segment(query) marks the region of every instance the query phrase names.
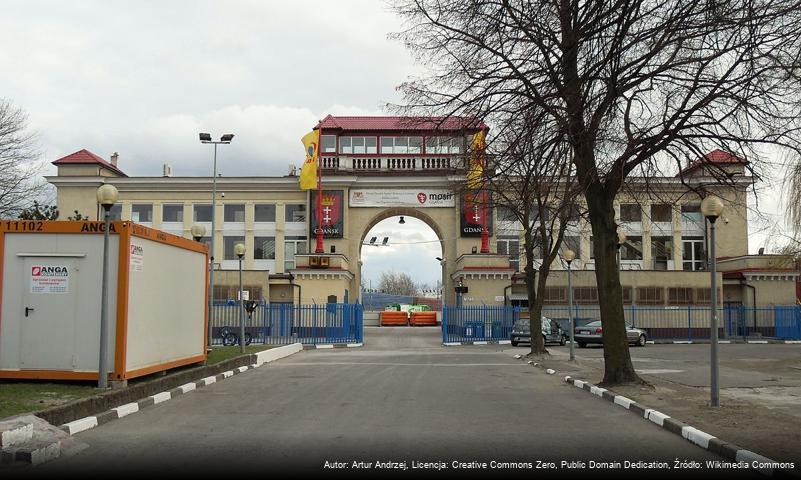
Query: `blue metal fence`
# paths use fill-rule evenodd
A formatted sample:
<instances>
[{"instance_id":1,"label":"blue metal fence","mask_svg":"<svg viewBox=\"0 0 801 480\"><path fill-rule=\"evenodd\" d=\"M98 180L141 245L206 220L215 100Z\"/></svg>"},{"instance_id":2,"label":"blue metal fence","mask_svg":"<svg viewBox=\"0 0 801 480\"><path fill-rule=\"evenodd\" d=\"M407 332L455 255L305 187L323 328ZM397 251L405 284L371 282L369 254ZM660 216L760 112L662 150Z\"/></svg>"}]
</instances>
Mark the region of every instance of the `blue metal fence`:
<instances>
[{"instance_id":1,"label":"blue metal fence","mask_svg":"<svg viewBox=\"0 0 801 480\"><path fill-rule=\"evenodd\" d=\"M500 306L483 306L463 306L459 307L443 306L442 321L442 327L443 343L464 342L509 340L514 323L519 317L520 309L516 307Z\"/></svg>"},{"instance_id":2,"label":"blue metal fence","mask_svg":"<svg viewBox=\"0 0 801 480\"><path fill-rule=\"evenodd\" d=\"M359 304L327 304L301 305L274 303L270 304L264 303L257 306L251 315L245 314L245 329L252 337L252 344L280 345L300 342L304 344L363 343L363 306ZM240 322L239 304L215 304L210 319L212 327L212 345L222 345L221 332L226 328L231 329L238 337Z\"/></svg>"}]
</instances>

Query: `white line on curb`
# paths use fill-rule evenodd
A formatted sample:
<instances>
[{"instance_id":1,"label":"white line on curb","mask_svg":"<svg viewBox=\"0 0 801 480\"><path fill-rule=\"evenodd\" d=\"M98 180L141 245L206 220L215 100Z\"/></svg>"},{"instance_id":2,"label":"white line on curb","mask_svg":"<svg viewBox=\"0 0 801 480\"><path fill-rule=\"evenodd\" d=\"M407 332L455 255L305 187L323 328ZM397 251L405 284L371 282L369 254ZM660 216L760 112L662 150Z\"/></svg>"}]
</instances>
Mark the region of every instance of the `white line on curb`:
<instances>
[{"instance_id":1,"label":"white line on curb","mask_svg":"<svg viewBox=\"0 0 801 480\"><path fill-rule=\"evenodd\" d=\"M189 383L185 384L178 387L183 391L181 392L185 394L196 389L196 385L193 381Z\"/></svg>"},{"instance_id":2,"label":"white line on curb","mask_svg":"<svg viewBox=\"0 0 801 480\"><path fill-rule=\"evenodd\" d=\"M660 426L664 426L664 421L666 418L670 418L669 416L657 411L650 409L647 419Z\"/></svg>"},{"instance_id":3,"label":"white line on curb","mask_svg":"<svg viewBox=\"0 0 801 480\"><path fill-rule=\"evenodd\" d=\"M591 386L590 392L595 395L600 396L602 396L603 392L604 392L608 391L604 388L599 387L595 386Z\"/></svg>"},{"instance_id":4,"label":"white line on curb","mask_svg":"<svg viewBox=\"0 0 801 480\"><path fill-rule=\"evenodd\" d=\"M550 375L552 375L556 373L556 371L552 369L546 369L545 372Z\"/></svg>"},{"instance_id":5,"label":"white line on curb","mask_svg":"<svg viewBox=\"0 0 801 480\"><path fill-rule=\"evenodd\" d=\"M212 384L216 382L216 377L214 376L210 376L202 379L202 380L206 386Z\"/></svg>"},{"instance_id":6,"label":"white line on curb","mask_svg":"<svg viewBox=\"0 0 801 480\"><path fill-rule=\"evenodd\" d=\"M333 349L335 345L331 344L319 344L315 346L318 349Z\"/></svg>"},{"instance_id":7,"label":"white line on curb","mask_svg":"<svg viewBox=\"0 0 801 480\"><path fill-rule=\"evenodd\" d=\"M766 340L748 340L747 343L750 344L766 344L769 342Z\"/></svg>"},{"instance_id":8,"label":"white line on curb","mask_svg":"<svg viewBox=\"0 0 801 480\"><path fill-rule=\"evenodd\" d=\"M232 370L228 370L230 371L223 372L223 376L224 378L228 378L234 375L234 373Z\"/></svg>"},{"instance_id":9,"label":"white line on curb","mask_svg":"<svg viewBox=\"0 0 801 480\"><path fill-rule=\"evenodd\" d=\"M170 392L163 392L150 396L154 399L154 404L158 404L171 399L171 395Z\"/></svg>"},{"instance_id":10,"label":"white line on curb","mask_svg":"<svg viewBox=\"0 0 801 480\"><path fill-rule=\"evenodd\" d=\"M91 416L70 422L64 425L69 435L73 435L86 430L96 427L98 424L96 416Z\"/></svg>"},{"instance_id":11,"label":"white line on curb","mask_svg":"<svg viewBox=\"0 0 801 480\"><path fill-rule=\"evenodd\" d=\"M586 382L579 380L575 380L574 382L574 386L579 388L583 389L583 387Z\"/></svg>"},{"instance_id":12,"label":"white line on curb","mask_svg":"<svg viewBox=\"0 0 801 480\"><path fill-rule=\"evenodd\" d=\"M111 409L117 412L118 418L122 418L126 416L139 411L138 403L132 402L134 403L130 403Z\"/></svg>"},{"instance_id":13,"label":"white line on curb","mask_svg":"<svg viewBox=\"0 0 801 480\"><path fill-rule=\"evenodd\" d=\"M623 407L623 408L630 409L630 405L635 402L634 401L623 396L617 395L614 398L614 403L619 405Z\"/></svg>"},{"instance_id":14,"label":"white line on curb","mask_svg":"<svg viewBox=\"0 0 801 480\"><path fill-rule=\"evenodd\" d=\"M696 444L708 450L709 441L715 437L702 431L690 426L686 426L682 428L681 433L683 437L691 442Z\"/></svg>"},{"instance_id":15,"label":"white line on curb","mask_svg":"<svg viewBox=\"0 0 801 480\"><path fill-rule=\"evenodd\" d=\"M241 366L243 367L238 367L238 371L241 373L242 373L248 370L248 367L246 366Z\"/></svg>"}]
</instances>

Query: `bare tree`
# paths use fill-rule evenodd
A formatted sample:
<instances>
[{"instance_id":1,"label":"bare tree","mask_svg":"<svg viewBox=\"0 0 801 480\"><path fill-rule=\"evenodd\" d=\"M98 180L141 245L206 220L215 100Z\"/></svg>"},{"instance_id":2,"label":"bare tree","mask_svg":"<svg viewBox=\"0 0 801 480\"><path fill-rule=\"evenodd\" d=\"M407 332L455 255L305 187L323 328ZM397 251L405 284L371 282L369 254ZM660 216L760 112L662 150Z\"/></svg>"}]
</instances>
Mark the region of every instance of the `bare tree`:
<instances>
[{"instance_id":1,"label":"bare tree","mask_svg":"<svg viewBox=\"0 0 801 480\"><path fill-rule=\"evenodd\" d=\"M58 220L59 211L55 205L48 205L40 204L38 200L34 200L33 205L22 210L19 215L19 219L26 220Z\"/></svg>"},{"instance_id":2,"label":"bare tree","mask_svg":"<svg viewBox=\"0 0 801 480\"><path fill-rule=\"evenodd\" d=\"M417 294L417 287L415 283L409 275L403 272L397 272L391 271L389 272L382 272L379 281L378 289L380 292L394 295L413 296Z\"/></svg>"},{"instance_id":3,"label":"bare tree","mask_svg":"<svg viewBox=\"0 0 801 480\"><path fill-rule=\"evenodd\" d=\"M499 223L508 222L520 229L526 263L523 271L526 283L531 332L539 332L542 328L541 319L546 287L552 264L558 259L565 233L570 222L579 211L576 199L578 194L567 144L558 136L552 135L547 116L542 112L529 112L513 119L508 125L499 126L499 131L487 149L490 153L484 188L493 194L493 202L507 217L498 219ZM536 356L548 353L542 336L531 334L531 354ZM539 265L535 264L539 258L543 261Z\"/></svg>"},{"instance_id":4,"label":"bare tree","mask_svg":"<svg viewBox=\"0 0 801 480\"><path fill-rule=\"evenodd\" d=\"M626 178L679 167L688 159L703 158L703 154L717 146L750 160L750 168L759 168L766 144L798 157L801 150L798 133L801 126L801 3L797 0L614 0L599 2L562 0L407 0L397 3L397 10L408 21L397 35L431 71L425 78L402 84L409 108L419 111L471 115L492 120L517 115L521 108L537 108L549 114L554 135L563 135L569 146L577 180L586 199L594 243L595 270L604 335L604 385L639 381L632 364L626 338L619 271L616 264L617 232L613 203Z\"/></svg>"},{"instance_id":5,"label":"bare tree","mask_svg":"<svg viewBox=\"0 0 801 480\"><path fill-rule=\"evenodd\" d=\"M16 218L19 213L32 202L41 191L43 187L41 182L37 181L36 177L39 172L39 168L35 163L39 154L36 147L35 134L28 132L27 117L23 110L14 106L7 100L0 98L0 218Z\"/></svg>"}]
</instances>

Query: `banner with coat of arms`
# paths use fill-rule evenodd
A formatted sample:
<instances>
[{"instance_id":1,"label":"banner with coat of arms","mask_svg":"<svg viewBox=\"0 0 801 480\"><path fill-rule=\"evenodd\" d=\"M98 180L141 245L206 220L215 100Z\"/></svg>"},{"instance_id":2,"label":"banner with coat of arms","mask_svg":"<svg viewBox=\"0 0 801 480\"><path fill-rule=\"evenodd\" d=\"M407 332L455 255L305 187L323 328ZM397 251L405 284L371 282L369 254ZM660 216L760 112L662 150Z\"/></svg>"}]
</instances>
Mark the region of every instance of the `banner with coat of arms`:
<instances>
[{"instance_id":1,"label":"banner with coat of arms","mask_svg":"<svg viewBox=\"0 0 801 480\"><path fill-rule=\"evenodd\" d=\"M331 191L323 191L321 203L321 210L322 214L320 218L322 225L324 238L343 238L344 230L344 207L343 203L344 191L340 190L335 190ZM310 236L313 238L317 233L318 226L317 203L317 191L313 190L311 194Z\"/></svg>"},{"instance_id":2,"label":"banner with coat of arms","mask_svg":"<svg viewBox=\"0 0 801 480\"><path fill-rule=\"evenodd\" d=\"M492 236L493 229L492 198L491 193L484 190L472 190L463 192L460 199L460 235L463 237L480 237L483 227L482 216L486 210L487 217L486 223L488 236ZM484 207L484 202L486 202L486 209Z\"/></svg>"}]
</instances>

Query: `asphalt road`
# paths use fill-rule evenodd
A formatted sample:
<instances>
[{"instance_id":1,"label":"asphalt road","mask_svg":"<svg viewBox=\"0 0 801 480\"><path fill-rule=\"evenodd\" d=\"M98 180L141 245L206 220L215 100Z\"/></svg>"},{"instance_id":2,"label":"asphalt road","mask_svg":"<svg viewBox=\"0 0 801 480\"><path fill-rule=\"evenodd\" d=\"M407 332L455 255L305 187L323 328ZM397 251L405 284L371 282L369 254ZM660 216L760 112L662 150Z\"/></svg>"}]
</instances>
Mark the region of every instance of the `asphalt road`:
<instances>
[{"instance_id":1,"label":"asphalt road","mask_svg":"<svg viewBox=\"0 0 801 480\"><path fill-rule=\"evenodd\" d=\"M136 474L157 472L161 475L192 472L230 474L305 470L353 474L352 462L404 461L411 473L414 461L446 461L449 473L454 473L452 461L522 462L553 461L645 461L703 460L719 458L612 404L566 384L514 358L508 346L442 347L438 330L431 328L383 328L367 328L364 348L306 351L204 388L77 435L89 448L74 456L58 460L34 469L40 475L92 472ZM347 462L350 470L324 471L325 462ZM629 470L631 476L656 475L654 470ZM685 476L699 471L671 471L671 476ZM549 470L548 474L576 474L569 470ZM474 470L462 469L460 475Z\"/></svg>"}]
</instances>

